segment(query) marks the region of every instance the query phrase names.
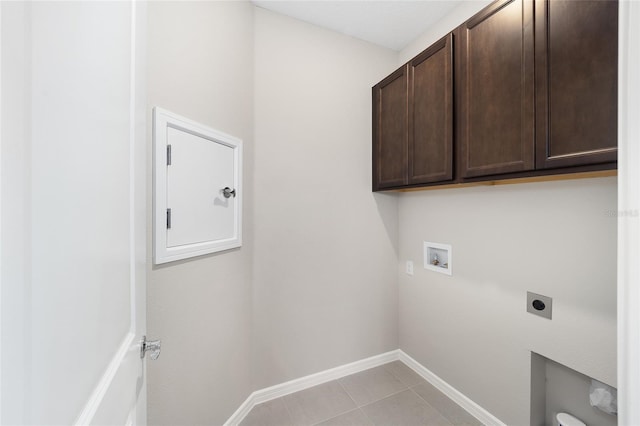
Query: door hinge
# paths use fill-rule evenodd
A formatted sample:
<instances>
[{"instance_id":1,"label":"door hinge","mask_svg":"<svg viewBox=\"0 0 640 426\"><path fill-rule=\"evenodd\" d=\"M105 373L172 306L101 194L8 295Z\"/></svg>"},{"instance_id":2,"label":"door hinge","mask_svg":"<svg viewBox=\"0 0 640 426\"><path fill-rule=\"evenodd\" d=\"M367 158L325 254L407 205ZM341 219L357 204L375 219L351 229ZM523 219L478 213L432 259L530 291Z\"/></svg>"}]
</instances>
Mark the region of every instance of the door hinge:
<instances>
[{"instance_id":1,"label":"door hinge","mask_svg":"<svg viewBox=\"0 0 640 426\"><path fill-rule=\"evenodd\" d=\"M167 146L167 165L171 165L172 163L172 147L169 143Z\"/></svg>"},{"instance_id":2,"label":"door hinge","mask_svg":"<svg viewBox=\"0 0 640 426\"><path fill-rule=\"evenodd\" d=\"M167 229L171 229L171 209L169 208L167 208L166 213L166 225Z\"/></svg>"}]
</instances>

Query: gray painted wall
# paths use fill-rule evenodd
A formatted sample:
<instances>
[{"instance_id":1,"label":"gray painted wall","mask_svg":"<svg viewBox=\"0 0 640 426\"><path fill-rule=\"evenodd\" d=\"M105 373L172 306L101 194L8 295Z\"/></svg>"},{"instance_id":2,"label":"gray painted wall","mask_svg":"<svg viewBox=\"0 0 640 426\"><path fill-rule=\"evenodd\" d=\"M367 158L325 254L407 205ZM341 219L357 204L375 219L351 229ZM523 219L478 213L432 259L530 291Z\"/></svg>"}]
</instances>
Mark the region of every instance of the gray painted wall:
<instances>
[{"instance_id":1,"label":"gray painted wall","mask_svg":"<svg viewBox=\"0 0 640 426\"><path fill-rule=\"evenodd\" d=\"M616 284L617 220L608 213L617 209L617 178L598 178L581 180L436 190L402 194L399 199L400 246L399 255L399 330L400 348L507 424L525 425L530 421L530 403L538 399L531 391L531 350L608 384L616 386ZM463 3L400 53L398 65L405 62L484 7L489 1ZM423 240L452 244L454 256L453 277L421 269ZM526 313L526 290L553 297L553 320L549 321ZM415 261L415 276L410 277L403 273L405 260Z\"/></svg>"},{"instance_id":2,"label":"gray painted wall","mask_svg":"<svg viewBox=\"0 0 640 426\"><path fill-rule=\"evenodd\" d=\"M415 275L411 277L401 273L399 282L400 348L456 388L506 423L516 425L528 424L530 397L530 350L615 386L616 377L616 218L607 214L616 208L616 178L600 178L567 181L476 187L402 194L399 202L400 242L400 263L410 259L416 262ZM452 277L421 269L423 240L451 244L454 258ZM548 320L525 312L527 290L553 297L553 320Z\"/></svg>"},{"instance_id":3,"label":"gray painted wall","mask_svg":"<svg viewBox=\"0 0 640 426\"><path fill-rule=\"evenodd\" d=\"M163 350L159 359L148 363L149 424L222 424L253 391L250 382L251 281L253 233L253 8L248 2L150 2L148 6L148 130L151 125L151 107L158 106L242 139L244 143L244 186L243 245L240 249L167 264L160 267L150 267L148 274L148 336L163 340ZM149 227L149 254L151 254L151 231Z\"/></svg>"},{"instance_id":4,"label":"gray painted wall","mask_svg":"<svg viewBox=\"0 0 640 426\"><path fill-rule=\"evenodd\" d=\"M255 233L253 327L255 348L254 383L257 388L273 385L397 348L397 205L394 196L371 193L371 87L395 67L397 56L395 52L261 9L256 9L255 26Z\"/></svg>"},{"instance_id":5,"label":"gray painted wall","mask_svg":"<svg viewBox=\"0 0 640 426\"><path fill-rule=\"evenodd\" d=\"M149 423L154 424L219 424L227 419L253 390L330 368L397 348L397 205L393 196L370 193L370 154L371 144L370 89L396 63L397 53L256 8L245 2L158 2L149 5L149 108L157 105L243 139L245 144L244 244L243 249L155 267L149 271L148 300L148 335L163 339L163 355L149 366Z\"/></svg>"}]
</instances>

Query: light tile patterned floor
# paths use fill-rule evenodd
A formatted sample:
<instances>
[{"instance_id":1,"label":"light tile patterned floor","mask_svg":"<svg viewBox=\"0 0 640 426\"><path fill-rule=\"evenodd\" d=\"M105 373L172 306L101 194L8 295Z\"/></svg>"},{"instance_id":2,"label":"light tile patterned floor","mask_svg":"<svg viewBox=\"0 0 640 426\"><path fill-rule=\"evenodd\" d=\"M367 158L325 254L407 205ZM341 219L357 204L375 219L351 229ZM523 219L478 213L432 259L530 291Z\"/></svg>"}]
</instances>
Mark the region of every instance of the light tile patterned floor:
<instances>
[{"instance_id":1,"label":"light tile patterned floor","mask_svg":"<svg viewBox=\"0 0 640 426\"><path fill-rule=\"evenodd\" d=\"M326 383L255 406L242 422L240 426L304 426L308 425L337 426L398 426L445 425L474 426L482 424L467 412L400 361L390 363Z\"/></svg>"}]
</instances>

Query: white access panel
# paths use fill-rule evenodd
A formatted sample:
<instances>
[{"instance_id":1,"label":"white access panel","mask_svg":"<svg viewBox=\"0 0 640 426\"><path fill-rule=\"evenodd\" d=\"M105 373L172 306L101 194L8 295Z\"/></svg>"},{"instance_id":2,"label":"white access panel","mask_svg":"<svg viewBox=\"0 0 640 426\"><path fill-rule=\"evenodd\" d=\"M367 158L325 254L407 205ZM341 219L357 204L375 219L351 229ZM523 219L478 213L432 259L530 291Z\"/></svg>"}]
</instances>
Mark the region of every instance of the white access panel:
<instances>
[{"instance_id":1,"label":"white access panel","mask_svg":"<svg viewBox=\"0 0 640 426\"><path fill-rule=\"evenodd\" d=\"M158 264L229 249L241 246L241 140L156 107L154 111L155 186L154 195L155 263Z\"/></svg>"},{"instance_id":2,"label":"white access panel","mask_svg":"<svg viewBox=\"0 0 640 426\"><path fill-rule=\"evenodd\" d=\"M168 131L168 141L171 146L172 163L167 168L167 204L171 211L171 228L167 230L167 248L210 241L227 240L234 237L234 227L235 207L234 198L225 198L221 190L226 187L234 188L234 148L223 144L170 127Z\"/></svg>"}]
</instances>

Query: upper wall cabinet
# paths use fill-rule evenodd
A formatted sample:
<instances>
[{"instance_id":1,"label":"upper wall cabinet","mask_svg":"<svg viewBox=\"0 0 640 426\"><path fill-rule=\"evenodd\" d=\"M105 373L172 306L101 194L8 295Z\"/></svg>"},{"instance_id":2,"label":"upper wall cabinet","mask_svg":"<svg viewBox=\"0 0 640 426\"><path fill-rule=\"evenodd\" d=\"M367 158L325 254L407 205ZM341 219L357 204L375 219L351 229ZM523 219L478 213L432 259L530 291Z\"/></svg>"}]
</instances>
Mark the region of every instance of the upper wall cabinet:
<instances>
[{"instance_id":1,"label":"upper wall cabinet","mask_svg":"<svg viewBox=\"0 0 640 426\"><path fill-rule=\"evenodd\" d=\"M424 51L373 88L373 190L453 180L453 97L452 74L452 36L449 34Z\"/></svg>"},{"instance_id":2,"label":"upper wall cabinet","mask_svg":"<svg viewBox=\"0 0 640 426\"><path fill-rule=\"evenodd\" d=\"M424 51L373 88L373 190L377 190L506 179L615 169L617 165L617 66L618 1L612 0L497 0L472 17L454 31Z\"/></svg>"},{"instance_id":3,"label":"upper wall cabinet","mask_svg":"<svg viewBox=\"0 0 640 426\"><path fill-rule=\"evenodd\" d=\"M456 91L458 95L457 110L460 163L462 178L531 170L534 168L535 139L534 134L534 62L533 5L532 1L509 0L495 2L458 28L456 35Z\"/></svg>"},{"instance_id":4,"label":"upper wall cabinet","mask_svg":"<svg viewBox=\"0 0 640 426\"><path fill-rule=\"evenodd\" d=\"M614 1L537 0L535 4L536 22L536 92L537 168L552 168L612 162L617 161L617 97L618 3Z\"/></svg>"}]
</instances>

